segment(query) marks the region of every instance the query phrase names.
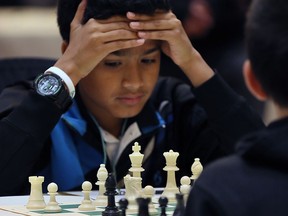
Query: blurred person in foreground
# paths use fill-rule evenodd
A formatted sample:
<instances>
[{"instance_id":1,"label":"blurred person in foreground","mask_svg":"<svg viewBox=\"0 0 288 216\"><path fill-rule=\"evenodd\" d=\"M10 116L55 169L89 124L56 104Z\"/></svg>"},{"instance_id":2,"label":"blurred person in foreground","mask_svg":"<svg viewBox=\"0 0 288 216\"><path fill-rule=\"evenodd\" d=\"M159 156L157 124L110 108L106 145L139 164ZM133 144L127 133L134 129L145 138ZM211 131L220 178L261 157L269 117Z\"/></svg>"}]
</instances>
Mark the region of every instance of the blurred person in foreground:
<instances>
[{"instance_id":1,"label":"blurred person in foreground","mask_svg":"<svg viewBox=\"0 0 288 216\"><path fill-rule=\"evenodd\" d=\"M237 144L236 151L234 155L221 159L207 166L193 186L187 204L186 215L201 216L253 216L257 215L266 216L286 216L288 211L288 207L286 199L288 191L288 132L288 70L288 2L284 0L272 1L274 0L254 0L248 14L246 26L246 43L248 56L243 68L244 75L247 87L257 99L269 101L275 105L277 112L277 119L264 129L246 136Z\"/></svg>"}]
</instances>

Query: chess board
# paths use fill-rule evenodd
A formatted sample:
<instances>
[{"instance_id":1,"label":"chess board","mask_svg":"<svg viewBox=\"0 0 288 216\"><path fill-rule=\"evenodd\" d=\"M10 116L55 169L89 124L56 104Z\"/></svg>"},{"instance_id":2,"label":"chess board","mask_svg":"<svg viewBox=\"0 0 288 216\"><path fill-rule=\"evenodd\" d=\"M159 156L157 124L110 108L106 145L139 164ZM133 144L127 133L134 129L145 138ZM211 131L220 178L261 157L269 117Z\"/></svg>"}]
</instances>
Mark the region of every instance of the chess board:
<instances>
[{"instance_id":1,"label":"chess board","mask_svg":"<svg viewBox=\"0 0 288 216\"><path fill-rule=\"evenodd\" d=\"M60 215L71 216L77 216L98 215L102 215L102 213L105 209L105 207L96 207L96 210L90 211L79 211L78 209L79 203L70 203L72 204L66 203L68 204L60 204L62 211L58 213L50 213L46 212L43 210L29 210L24 206L0 206L0 209L11 212L19 214L19 215L32 216L46 215L47 216L57 215L62 216ZM169 203L166 209L166 214L169 215L173 215L174 209L175 209L175 205L169 205ZM159 212L155 215L159 215L161 211L158 207L158 204L154 203L153 203ZM128 216L133 216L138 214L125 214ZM149 213L152 215L154 214Z\"/></svg>"}]
</instances>

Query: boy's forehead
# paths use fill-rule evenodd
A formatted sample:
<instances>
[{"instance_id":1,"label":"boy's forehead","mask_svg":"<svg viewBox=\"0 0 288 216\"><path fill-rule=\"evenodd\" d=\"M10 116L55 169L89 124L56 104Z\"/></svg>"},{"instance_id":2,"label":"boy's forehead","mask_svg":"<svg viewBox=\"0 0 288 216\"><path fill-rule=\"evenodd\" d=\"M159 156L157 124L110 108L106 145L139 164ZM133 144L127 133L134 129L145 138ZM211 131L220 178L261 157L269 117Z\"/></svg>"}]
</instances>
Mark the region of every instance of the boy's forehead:
<instances>
[{"instance_id":1,"label":"boy's forehead","mask_svg":"<svg viewBox=\"0 0 288 216\"><path fill-rule=\"evenodd\" d=\"M154 52L160 51L160 42L155 40L148 40L150 41L146 41L145 44L138 47L131 48L118 50L111 53L109 54L111 55L120 56L124 56L129 55L136 52L142 55L147 55Z\"/></svg>"}]
</instances>

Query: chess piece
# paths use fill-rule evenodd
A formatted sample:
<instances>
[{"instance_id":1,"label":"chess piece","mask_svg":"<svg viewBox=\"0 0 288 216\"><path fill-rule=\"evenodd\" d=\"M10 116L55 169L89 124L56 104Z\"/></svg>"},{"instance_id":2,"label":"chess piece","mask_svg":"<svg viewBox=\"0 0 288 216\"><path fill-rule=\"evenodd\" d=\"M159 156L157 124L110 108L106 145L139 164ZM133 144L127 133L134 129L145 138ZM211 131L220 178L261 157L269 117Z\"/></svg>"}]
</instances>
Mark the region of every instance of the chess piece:
<instances>
[{"instance_id":1,"label":"chess piece","mask_svg":"<svg viewBox=\"0 0 288 216\"><path fill-rule=\"evenodd\" d=\"M58 193L57 194L58 188L57 184L56 184L52 182L53 183L50 183L47 187L48 193L50 196L50 197L49 201L44 210L46 212L61 212L62 210L62 209L59 205L55 198Z\"/></svg>"},{"instance_id":2,"label":"chess piece","mask_svg":"<svg viewBox=\"0 0 288 216\"><path fill-rule=\"evenodd\" d=\"M30 176L29 179L29 181L31 185L31 189L29 198L28 202L26 206L27 209L31 209L35 210L40 209L44 209L46 205L45 201L44 200L42 189L42 184L44 181L44 176Z\"/></svg>"},{"instance_id":3,"label":"chess piece","mask_svg":"<svg viewBox=\"0 0 288 216\"><path fill-rule=\"evenodd\" d=\"M82 211L86 211L95 210L95 207L92 202L90 198L90 194L92 189L92 184L88 181L84 181L82 184L82 191L84 195L84 198L81 204L80 206L79 204L78 210Z\"/></svg>"},{"instance_id":4,"label":"chess piece","mask_svg":"<svg viewBox=\"0 0 288 216\"><path fill-rule=\"evenodd\" d=\"M98 180L95 184L99 186L98 194L94 201L93 202L94 206L107 206L107 198L104 194L106 190L105 187L105 182L107 178L108 174L106 167L105 169L105 164L100 164L100 168L98 169L97 176Z\"/></svg>"},{"instance_id":5,"label":"chess piece","mask_svg":"<svg viewBox=\"0 0 288 216\"><path fill-rule=\"evenodd\" d=\"M160 196L158 201L159 205L159 206L161 210L160 216L164 216L168 215L166 213L166 209L168 202L168 198L166 197Z\"/></svg>"},{"instance_id":6,"label":"chess piece","mask_svg":"<svg viewBox=\"0 0 288 216\"><path fill-rule=\"evenodd\" d=\"M192 180L192 184L196 181L202 172L203 171L203 167L201 163L199 158L195 158L194 161L194 162L191 167L192 174L191 178Z\"/></svg>"},{"instance_id":7,"label":"chess piece","mask_svg":"<svg viewBox=\"0 0 288 216\"><path fill-rule=\"evenodd\" d=\"M136 201L138 204L138 216L147 216L151 215L149 213L149 206L148 208L150 201L151 203L151 199L150 198L146 198L140 197L136 199Z\"/></svg>"},{"instance_id":8,"label":"chess piece","mask_svg":"<svg viewBox=\"0 0 288 216\"><path fill-rule=\"evenodd\" d=\"M154 196L155 192L154 188L152 186L148 185L143 189L143 197L145 198L149 198L151 201L149 204L149 211L150 215L158 214L158 210L155 207L152 201L153 196Z\"/></svg>"},{"instance_id":9,"label":"chess piece","mask_svg":"<svg viewBox=\"0 0 288 216\"><path fill-rule=\"evenodd\" d=\"M127 199L125 198L121 198L119 201L119 207L121 211L121 216L126 216L126 210L128 206L129 203Z\"/></svg>"},{"instance_id":10,"label":"chess piece","mask_svg":"<svg viewBox=\"0 0 288 216\"><path fill-rule=\"evenodd\" d=\"M170 152L164 152L163 154L166 160L166 166L162 169L165 171L167 171L167 182L163 192L162 195L163 196L167 197L169 199L169 203L176 203L176 201L175 194L180 192L176 184L175 173L175 172L179 170L180 169L176 166L176 162L178 155L179 157L179 153L172 150L168 151Z\"/></svg>"},{"instance_id":11,"label":"chess piece","mask_svg":"<svg viewBox=\"0 0 288 216\"><path fill-rule=\"evenodd\" d=\"M138 142L135 142L132 148L133 152L133 153L129 155L129 156L131 163L131 168L128 170L131 172L133 177L141 177L141 172L145 171L144 170L142 167L142 163L144 155L140 153L141 147Z\"/></svg>"},{"instance_id":12,"label":"chess piece","mask_svg":"<svg viewBox=\"0 0 288 216\"><path fill-rule=\"evenodd\" d=\"M187 199L191 189L191 179L187 176L183 176L180 180L180 192L183 194L184 204L186 206Z\"/></svg>"},{"instance_id":13,"label":"chess piece","mask_svg":"<svg viewBox=\"0 0 288 216\"><path fill-rule=\"evenodd\" d=\"M142 178L140 177L131 177L128 173L124 178L124 183L126 191L125 196L129 203L128 207L126 212L129 214L136 214L138 211L138 206L135 199L142 196L142 191L141 187L142 183Z\"/></svg>"},{"instance_id":14,"label":"chess piece","mask_svg":"<svg viewBox=\"0 0 288 216\"><path fill-rule=\"evenodd\" d=\"M183 194L178 193L177 195L176 193L176 196L177 204L173 213L173 216L180 216L184 215L185 209L184 203Z\"/></svg>"},{"instance_id":15,"label":"chess piece","mask_svg":"<svg viewBox=\"0 0 288 216\"><path fill-rule=\"evenodd\" d=\"M116 191L116 182L114 176L111 174L113 173L109 173L105 183L106 192L103 194L107 196L108 201L107 206L106 206L104 211L102 212L102 216L120 216L120 212L121 213L118 208L115 204L115 195L119 194Z\"/></svg>"}]
</instances>

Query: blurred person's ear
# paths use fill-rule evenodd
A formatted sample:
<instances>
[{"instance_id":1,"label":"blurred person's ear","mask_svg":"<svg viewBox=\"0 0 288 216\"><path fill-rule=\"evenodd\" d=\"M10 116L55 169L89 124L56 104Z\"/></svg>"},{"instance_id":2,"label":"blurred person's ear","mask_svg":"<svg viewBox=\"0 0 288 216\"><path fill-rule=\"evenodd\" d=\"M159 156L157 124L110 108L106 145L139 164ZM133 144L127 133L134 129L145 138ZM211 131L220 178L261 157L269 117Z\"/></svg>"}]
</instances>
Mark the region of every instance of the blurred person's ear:
<instances>
[{"instance_id":1,"label":"blurred person's ear","mask_svg":"<svg viewBox=\"0 0 288 216\"><path fill-rule=\"evenodd\" d=\"M253 96L259 100L260 101L266 101L268 97L266 93L263 89L260 83L256 77L253 71L250 60L246 60L244 63L243 68L243 74L246 86Z\"/></svg>"}]
</instances>

